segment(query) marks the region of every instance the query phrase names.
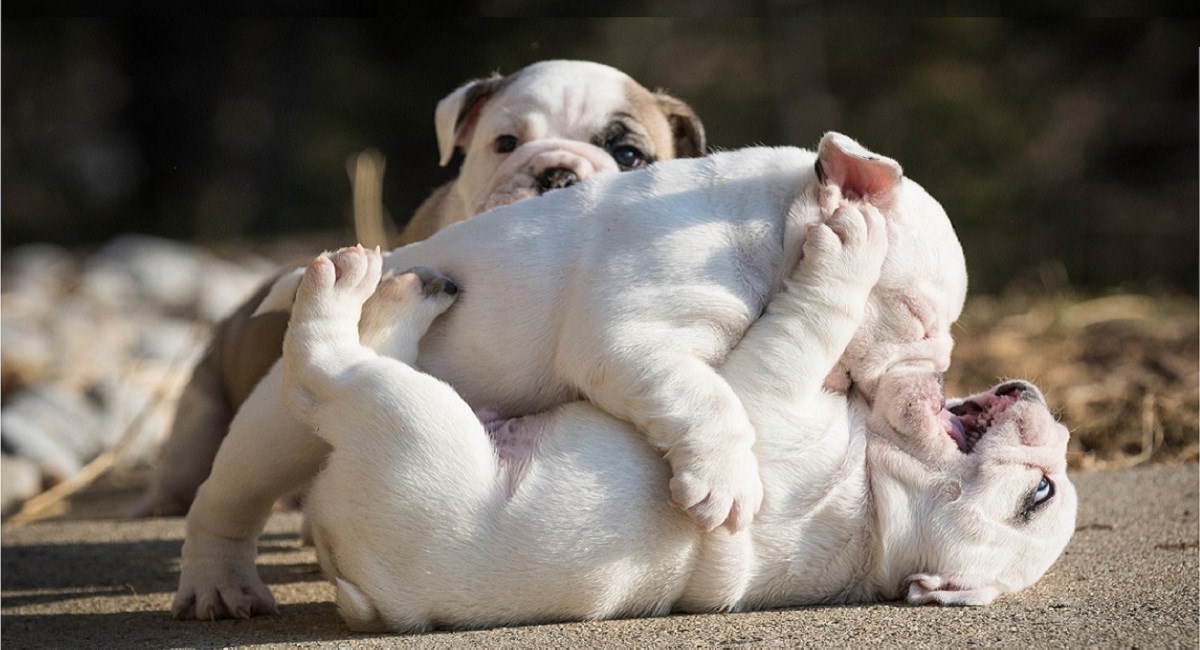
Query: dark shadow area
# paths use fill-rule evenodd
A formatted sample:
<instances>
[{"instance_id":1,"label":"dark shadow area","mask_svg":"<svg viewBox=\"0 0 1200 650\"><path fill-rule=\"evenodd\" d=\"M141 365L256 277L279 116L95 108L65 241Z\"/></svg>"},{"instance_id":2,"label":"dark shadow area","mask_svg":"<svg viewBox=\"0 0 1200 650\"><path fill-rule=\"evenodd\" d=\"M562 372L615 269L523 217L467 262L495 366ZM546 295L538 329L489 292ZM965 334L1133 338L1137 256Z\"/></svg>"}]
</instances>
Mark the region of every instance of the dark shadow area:
<instances>
[{"instance_id":1,"label":"dark shadow area","mask_svg":"<svg viewBox=\"0 0 1200 650\"><path fill-rule=\"evenodd\" d=\"M116 650L158 647L184 647L207 648L232 647L270 643L306 643L335 640L349 642L362 637L348 630L338 617L334 603L308 603L282 606L278 617L260 617L249 620L199 621L176 621L165 611L124 612L111 614L93 614L4 616L5 648L42 648L37 635L47 629L55 629L55 647L103 648Z\"/></svg>"},{"instance_id":2,"label":"dark shadow area","mask_svg":"<svg viewBox=\"0 0 1200 650\"><path fill-rule=\"evenodd\" d=\"M5 545L1 554L3 599L6 606L79 598L81 594L67 591L78 589L99 595L138 594L175 591L178 581L178 565L182 540L154 540L131 542L12 545ZM309 561L278 564L259 564L260 575L268 586L290 583L322 580L318 567ZM268 534L263 536L259 553L296 552L302 550L298 538L291 534ZM27 590L64 590L63 594L13 595L9 592Z\"/></svg>"}]
</instances>

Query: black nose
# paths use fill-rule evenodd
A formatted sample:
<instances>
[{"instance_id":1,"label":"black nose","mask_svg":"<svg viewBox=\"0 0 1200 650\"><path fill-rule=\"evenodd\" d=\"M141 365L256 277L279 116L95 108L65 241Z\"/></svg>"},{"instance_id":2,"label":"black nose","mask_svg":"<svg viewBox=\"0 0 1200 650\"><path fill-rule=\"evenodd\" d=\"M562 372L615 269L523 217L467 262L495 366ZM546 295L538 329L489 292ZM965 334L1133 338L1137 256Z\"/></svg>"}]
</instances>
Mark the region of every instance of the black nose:
<instances>
[{"instance_id":1,"label":"black nose","mask_svg":"<svg viewBox=\"0 0 1200 650\"><path fill-rule=\"evenodd\" d=\"M568 169L560 167L554 167L546 170L537 178L540 192L543 193L547 191L568 187L574 184L579 180L576 174L572 171Z\"/></svg>"}]
</instances>

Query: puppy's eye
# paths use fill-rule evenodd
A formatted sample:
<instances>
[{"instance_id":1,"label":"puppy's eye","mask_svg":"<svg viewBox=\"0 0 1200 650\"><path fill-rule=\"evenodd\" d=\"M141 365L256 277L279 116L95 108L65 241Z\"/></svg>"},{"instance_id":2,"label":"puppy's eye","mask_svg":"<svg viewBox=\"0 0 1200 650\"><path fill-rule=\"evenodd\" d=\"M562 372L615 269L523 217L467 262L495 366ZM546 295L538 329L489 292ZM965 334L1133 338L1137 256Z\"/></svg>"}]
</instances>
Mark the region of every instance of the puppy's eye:
<instances>
[{"instance_id":1,"label":"puppy's eye","mask_svg":"<svg viewBox=\"0 0 1200 650\"><path fill-rule=\"evenodd\" d=\"M500 135L495 141L495 149L497 153L504 154L512 152L518 146L519 142L515 136L511 135Z\"/></svg>"},{"instance_id":2,"label":"puppy's eye","mask_svg":"<svg viewBox=\"0 0 1200 650\"><path fill-rule=\"evenodd\" d=\"M1031 492L1026 493L1018 505L1016 516L1016 520L1018 524L1028 523L1034 516L1040 510L1052 499L1056 492L1055 485L1047 476L1043 475L1035 489Z\"/></svg>"},{"instance_id":3,"label":"puppy's eye","mask_svg":"<svg viewBox=\"0 0 1200 650\"><path fill-rule=\"evenodd\" d=\"M612 156L622 170L635 169L643 167L648 163L646 155L639 149L631 145L622 145L612 149Z\"/></svg>"},{"instance_id":4,"label":"puppy's eye","mask_svg":"<svg viewBox=\"0 0 1200 650\"><path fill-rule=\"evenodd\" d=\"M1036 506L1047 501L1054 496L1055 492L1053 483L1047 477L1043 476L1034 493L1033 501Z\"/></svg>"}]
</instances>

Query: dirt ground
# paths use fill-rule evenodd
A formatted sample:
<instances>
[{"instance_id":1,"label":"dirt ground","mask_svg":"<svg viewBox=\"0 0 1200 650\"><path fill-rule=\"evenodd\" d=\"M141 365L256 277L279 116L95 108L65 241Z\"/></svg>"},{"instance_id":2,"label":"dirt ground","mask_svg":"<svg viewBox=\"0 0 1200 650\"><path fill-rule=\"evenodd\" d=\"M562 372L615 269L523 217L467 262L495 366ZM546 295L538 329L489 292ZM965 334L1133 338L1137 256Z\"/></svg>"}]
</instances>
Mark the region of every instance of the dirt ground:
<instances>
[{"instance_id":1,"label":"dirt ground","mask_svg":"<svg viewBox=\"0 0 1200 650\"><path fill-rule=\"evenodd\" d=\"M1196 297L1119 294L1090 299L1066 296L1033 299L1016 295L1003 298L972 297L955 329L956 347L947 380L949 394L968 394L981 390L1002 378L1024 378L1037 382L1072 433L1070 466L1083 469L1124 467L1146 462L1196 462L1198 455L1200 405L1198 305Z\"/></svg>"}]
</instances>

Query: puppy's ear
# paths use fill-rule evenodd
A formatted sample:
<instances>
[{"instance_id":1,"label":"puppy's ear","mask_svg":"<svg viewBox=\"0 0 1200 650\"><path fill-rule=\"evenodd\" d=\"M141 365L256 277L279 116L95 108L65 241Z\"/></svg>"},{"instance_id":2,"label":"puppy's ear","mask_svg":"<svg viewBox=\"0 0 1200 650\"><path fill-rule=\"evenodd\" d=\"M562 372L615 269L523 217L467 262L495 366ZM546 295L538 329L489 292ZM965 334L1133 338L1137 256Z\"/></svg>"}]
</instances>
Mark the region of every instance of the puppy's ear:
<instances>
[{"instance_id":1,"label":"puppy's ear","mask_svg":"<svg viewBox=\"0 0 1200 650\"><path fill-rule=\"evenodd\" d=\"M1002 592L995 585L968 587L946 579L939 575L927 574L913 574L909 579L906 601L913 605L936 604L944 606L981 606L989 604Z\"/></svg>"},{"instance_id":2,"label":"puppy's ear","mask_svg":"<svg viewBox=\"0 0 1200 650\"><path fill-rule=\"evenodd\" d=\"M849 199L863 199L879 204L889 203L903 176L901 165L894 160L871 152L849 137L835 132L827 132L819 143L816 167L818 178L822 184L840 188L843 196Z\"/></svg>"},{"instance_id":3,"label":"puppy's ear","mask_svg":"<svg viewBox=\"0 0 1200 650\"><path fill-rule=\"evenodd\" d=\"M694 111L688 104L674 97L660 91L654 94L659 108L666 118L671 129L676 158L696 157L703 156L706 152L706 138L703 124Z\"/></svg>"},{"instance_id":4,"label":"puppy's ear","mask_svg":"<svg viewBox=\"0 0 1200 650\"><path fill-rule=\"evenodd\" d=\"M456 148L466 146L483 106L500 87L504 79L497 74L489 78L470 81L457 89L438 103L435 113L435 125L440 157L440 165L445 166L451 159Z\"/></svg>"}]
</instances>

